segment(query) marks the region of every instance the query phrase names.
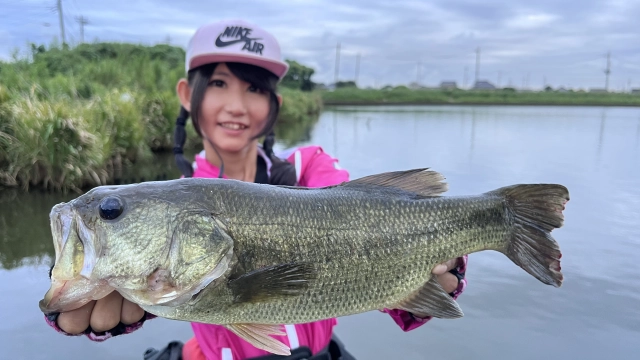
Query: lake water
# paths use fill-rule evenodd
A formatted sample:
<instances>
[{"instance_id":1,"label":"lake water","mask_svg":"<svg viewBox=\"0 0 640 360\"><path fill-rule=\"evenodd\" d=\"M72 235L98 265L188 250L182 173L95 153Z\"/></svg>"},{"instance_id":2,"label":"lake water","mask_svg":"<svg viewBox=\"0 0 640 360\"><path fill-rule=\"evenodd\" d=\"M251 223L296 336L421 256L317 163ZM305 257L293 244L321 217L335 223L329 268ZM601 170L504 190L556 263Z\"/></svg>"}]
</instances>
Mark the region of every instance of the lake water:
<instances>
[{"instance_id":1,"label":"lake water","mask_svg":"<svg viewBox=\"0 0 640 360\"><path fill-rule=\"evenodd\" d=\"M320 144L328 152L340 159L341 166L349 170L353 178L384 171L429 167L446 175L451 195L475 194L516 183L559 183L569 187L571 198L565 211L565 226L553 232L563 251L562 265L565 281L560 289L541 284L498 252L484 252L470 255L468 272L469 286L458 301L466 316L456 320L435 320L411 332L403 333L386 314L375 312L340 318L336 332L353 354L362 359L589 359L637 357L640 350L640 261L640 108L456 106L328 107L308 136L299 142ZM0 189L0 358L51 359L141 359L146 347L160 348L173 339L185 341L193 335L188 323L158 319L148 322L140 331L99 343L90 342L84 337L65 337L54 332L43 321L37 303L48 288L48 266L53 250L47 216L51 206L75 195L22 194ZM171 157L157 160L152 171L170 178L177 176Z\"/></svg>"}]
</instances>

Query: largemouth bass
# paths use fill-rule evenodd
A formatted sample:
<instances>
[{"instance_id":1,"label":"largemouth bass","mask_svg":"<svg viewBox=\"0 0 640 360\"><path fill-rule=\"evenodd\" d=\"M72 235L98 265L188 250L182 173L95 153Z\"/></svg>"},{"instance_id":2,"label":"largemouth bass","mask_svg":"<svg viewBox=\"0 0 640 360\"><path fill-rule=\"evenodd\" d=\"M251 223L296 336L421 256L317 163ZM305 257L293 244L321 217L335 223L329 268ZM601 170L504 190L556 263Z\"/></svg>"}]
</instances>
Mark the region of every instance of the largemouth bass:
<instances>
[{"instance_id":1,"label":"largemouth bass","mask_svg":"<svg viewBox=\"0 0 640 360\"><path fill-rule=\"evenodd\" d=\"M565 204L569 199L568 190L560 184L529 184L509 186L474 196L442 196L448 188L442 175L428 168L372 175L335 186L315 189L265 185L232 180L195 178L117 186L97 187L69 202L54 206L50 215L56 258L51 274L51 287L39 304L44 313L68 311L105 296L115 290L150 313L170 319L223 325L256 347L278 354L289 355L289 348L269 335L283 334L279 324L302 323L382 309L402 309L422 317L457 318L463 315L457 303L444 291L431 271L435 265L463 255L486 250L499 251L542 283L559 287L563 280L560 264L561 252L550 232L563 225Z\"/></svg>"}]
</instances>

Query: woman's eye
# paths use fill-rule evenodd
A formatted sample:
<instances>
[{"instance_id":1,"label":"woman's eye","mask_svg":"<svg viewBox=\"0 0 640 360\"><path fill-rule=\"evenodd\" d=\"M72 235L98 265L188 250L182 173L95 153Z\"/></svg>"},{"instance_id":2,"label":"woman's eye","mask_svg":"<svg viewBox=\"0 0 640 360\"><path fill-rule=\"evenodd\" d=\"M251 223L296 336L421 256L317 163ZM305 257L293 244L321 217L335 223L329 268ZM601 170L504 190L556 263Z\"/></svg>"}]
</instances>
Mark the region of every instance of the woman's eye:
<instances>
[{"instance_id":1,"label":"woman's eye","mask_svg":"<svg viewBox=\"0 0 640 360\"><path fill-rule=\"evenodd\" d=\"M250 86L249 89L250 92L255 92L260 93L264 92L262 90L255 86Z\"/></svg>"},{"instance_id":2,"label":"woman's eye","mask_svg":"<svg viewBox=\"0 0 640 360\"><path fill-rule=\"evenodd\" d=\"M211 86L221 87L224 86L224 82L221 80L213 80L208 84Z\"/></svg>"}]
</instances>

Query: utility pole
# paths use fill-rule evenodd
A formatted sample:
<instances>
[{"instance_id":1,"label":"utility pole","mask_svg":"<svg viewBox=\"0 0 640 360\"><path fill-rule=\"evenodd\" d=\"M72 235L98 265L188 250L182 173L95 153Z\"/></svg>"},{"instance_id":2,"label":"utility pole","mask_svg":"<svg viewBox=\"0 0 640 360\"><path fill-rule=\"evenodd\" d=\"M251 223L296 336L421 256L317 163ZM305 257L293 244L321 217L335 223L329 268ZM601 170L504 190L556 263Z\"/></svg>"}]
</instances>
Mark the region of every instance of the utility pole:
<instances>
[{"instance_id":1,"label":"utility pole","mask_svg":"<svg viewBox=\"0 0 640 360\"><path fill-rule=\"evenodd\" d=\"M57 0L57 11L59 15L60 28L61 32L62 41L63 45L66 44L66 41L64 28L63 13L61 0Z\"/></svg>"},{"instance_id":2,"label":"utility pole","mask_svg":"<svg viewBox=\"0 0 640 360\"><path fill-rule=\"evenodd\" d=\"M337 84L338 80L339 67L340 51L340 42L338 42L337 45L336 52L335 71L334 80L334 84Z\"/></svg>"},{"instance_id":3,"label":"utility pole","mask_svg":"<svg viewBox=\"0 0 640 360\"><path fill-rule=\"evenodd\" d=\"M610 53L611 52L607 53L607 66L604 72L605 72L606 77L605 86L605 91L609 92L608 91L609 87L609 78L611 70L610 69Z\"/></svg>"},{"instance_id":4,"label":"utility pole","mask_svg":"<svg viewBox=\"0 0 640 360\"><path fill-rule=\"evenodd\" d=\"M477 83L479 79L480 60L480 48L479 46L476 50L476 67L475 78L475 82Z\"/></svg>"},{"instance_id":5,"label":"utility pole","mask_svg":"<svg viewBox=\"0 0 640 360\"><path fill-rule=\"evenodd\" d=\"M497 87L500 88L501 81L502 71L500 71L499 70L498 75Z\"/></svg>"},{"instance_id":6,"label":"utility pole","mask_svg":"<svg viewBox=\"0 0 640 360\"><path fill-rule=\"evenodd\" d=\"M88 24L89 23L87 19L83 16L77 16L76 19L80 26L81 42L82 43L84 43L84 26Z\"/></svg>"},{"instance_id":7,"label":"utility pole","mask_svg":"<svg viewBox=\"0 0 640 360\"><path fill-rule=\"evenodd\" d=\"M356 86L357 86L359 74L360 58L360 53L357 53L356 62L355 76L355 80Z\"/></svg>"},{"instance_id":8,"label":"utility pole","mask_svg":"<svg viewBox=\"0 0 640 360\"><path fill-rule=\"evenodd\" d=\"M421 67L421 60L419 59L417 63L416 83L416 85L419 85L420 81L421 73L420 75Z\"/></svg>"}]
</instances>

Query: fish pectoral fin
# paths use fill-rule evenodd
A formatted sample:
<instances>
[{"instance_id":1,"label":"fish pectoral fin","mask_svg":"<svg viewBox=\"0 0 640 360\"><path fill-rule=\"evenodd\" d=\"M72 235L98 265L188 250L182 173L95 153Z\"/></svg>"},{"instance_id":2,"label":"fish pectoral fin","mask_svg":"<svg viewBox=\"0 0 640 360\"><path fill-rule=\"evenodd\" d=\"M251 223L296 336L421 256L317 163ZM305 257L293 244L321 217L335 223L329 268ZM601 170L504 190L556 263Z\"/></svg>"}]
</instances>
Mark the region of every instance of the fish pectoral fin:
<instances>
[{"instance_id":1,"label":"fish pectoral fin","mask_svg":"<svg viewBox=\"0 0 640 360\"><path fill-rule=\"evenodd\" d=\"M432 276L430 280L422 287L407 298L392 307L393 308L404 310L422 318L429 317L448 319L459 318L463 316L463 313L455 300L450 295L446 293L437 280L437 276Z\"/></svg>"},{"instance_id":2,"label":"fish pectoral fin","mask_svg":"<svg viewBox=\"0 0 640 360\"><path fill-rule=\"evenodd\" d=\"M300 294L308 288L309 284L315 277L315 270L312 264L306 263L287 263L260 268L242 275L228 282L228 286L232 291L235 302L258 302L271 300L283 296L295 296Z\"/></svg>"},{"instance_id":3,"label":"fish pectoral fin","mask_svg":"<svg viewBox=\"0 0 640 360\"><path fill-rule=\"evenodd\" d=\"M396 188L422 196L429 197L434 197L440 195L448 190L448 186L443 175L433 170L426 169L416 169L404 171L387 172L364 177L347 182L342 186L355 186L370 185L381 186L391 188Z\"/></svg>"},{"instance_id":4,"label":"fish pectoral fin","mask_svg":"<svg viewBox=\"0 0 640 360\"><path fill-rule=\"evenodd\" d=\"M291 355L290 348L283 343L270 336L271 335L281 336L286 334L282 329L282 325L254 324L235 323L225 325L225 327L255 347L275 354L288 356Z\"/></svg>"}]
</instances>

